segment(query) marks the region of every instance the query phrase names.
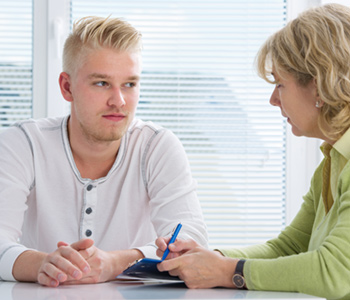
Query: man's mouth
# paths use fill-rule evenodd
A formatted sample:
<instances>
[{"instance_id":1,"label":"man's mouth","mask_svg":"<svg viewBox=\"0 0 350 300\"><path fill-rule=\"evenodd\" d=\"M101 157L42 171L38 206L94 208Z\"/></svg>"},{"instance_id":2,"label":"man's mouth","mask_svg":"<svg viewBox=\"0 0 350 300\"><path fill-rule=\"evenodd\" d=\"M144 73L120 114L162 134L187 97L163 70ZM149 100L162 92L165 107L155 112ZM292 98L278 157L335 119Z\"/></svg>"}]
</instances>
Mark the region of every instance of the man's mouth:
<instances>
[{"instance_id":1,"label":"man's mouth","mask_svg":"<svg viewBox=\"0 0 350 300\"><path fill-rule=\"evenodd\" d=\"M126 117L124 114L118 113L112 113L108 114L102 115L104 116L102 117L111 121L118 122L122 120Z\"/></svg>"}]
</instances>

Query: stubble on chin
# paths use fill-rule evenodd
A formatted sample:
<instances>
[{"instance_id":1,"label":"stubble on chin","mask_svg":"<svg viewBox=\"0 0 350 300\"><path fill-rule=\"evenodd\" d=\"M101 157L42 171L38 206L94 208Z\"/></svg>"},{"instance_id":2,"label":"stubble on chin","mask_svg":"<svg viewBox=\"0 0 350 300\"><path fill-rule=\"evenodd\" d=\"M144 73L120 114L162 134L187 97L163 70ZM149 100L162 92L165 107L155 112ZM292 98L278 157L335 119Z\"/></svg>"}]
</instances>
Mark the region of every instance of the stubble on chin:
<instances>
[{"instance_id":1,"label":"stubble on chin","mask_svg":"<svg viewBox=\"0 0 350 300\"><path fill-rule=\"evenodd\" d=\"M86 140L87 140L92 143L99 143L114 142L120 140L126 133L130 125L131 121L125 119L126 123L124 124L117 124L114 126L109 127L111 128L98 128L97 126L92 128L88 128L82 124L80 123L81 130Z\"/></svg>"}]
</instances>

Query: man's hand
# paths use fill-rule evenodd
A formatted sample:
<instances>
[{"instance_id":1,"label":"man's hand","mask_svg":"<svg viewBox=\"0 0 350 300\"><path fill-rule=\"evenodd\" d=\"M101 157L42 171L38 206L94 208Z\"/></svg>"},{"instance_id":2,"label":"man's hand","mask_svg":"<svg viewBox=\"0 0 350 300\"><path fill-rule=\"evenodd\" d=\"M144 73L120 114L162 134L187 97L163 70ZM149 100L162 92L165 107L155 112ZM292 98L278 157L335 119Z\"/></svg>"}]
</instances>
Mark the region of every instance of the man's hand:
<instances>
[{"instance_id":1,"label":"man's hand","mask_svg":"<svg viewBox=\"0 0 350 300\"><path fill-rule=\"evenodd\" d=\"M49 254L37 251L28 250L22 253L15 262L13 269L13 275L16 280L21 281L38 282L43 285L52 287L56 287L61 284L77 284L103 282L113 279L128 267L128 265L136 260L144 257L142 253L136 249L112 251L108 252L101 250L94 246L93 240L89 239L83 239L70 245L64 242L59 242L55 251Z\"/></svg>"},{"instance_id":2,"label":"man's hand","mask_svg":"<svg viewBox=\"0 0 350 300\"><path fill-rule=\"evenodd\" d=\"M167 257L167 259L169 259L177 257L182 255L187 252L196 248L199 248L203 246L201 246L195 241L191 239L185 240L180 239L176 239L175 242L169 245L169 249L170 251ZM162 257L164 252L165 251L167 247L171 237L159 237L161 238L157 238L156 242L155 242L158 248L156 253L158 257Z\"/></svg>"},{"instance_id":3,"label":"man's hand","mask_svg":"<svg viewBox=\"0 0 350 300\"><path fill-rule=\"evenodd\" d=\"M64 284L73 284L92 283L103 282L108 281L115 278L115 276L123 271L122 267L118 264L117 257L117 252L107 252L99 249L93 245L93 241L89 239L84 239L70 245L70 247L78 252L86 261L90 267L90 272L83 274L83 276L79 278L70 278ZM67 246L69 245L63 242L58 242L58 248ZM92 241L92 244L88 243L88 241Z\"/></svg>"},{"instance_id":4,"label":"man's hand","mask_svg":"<svg viewBox=\"0 0 350 300\"><path fill-rule=\"evenodd\" d=\"M157 266L160 271L169 271L170 275L177 276L184 281L188 288L210 288L219 286L233 288L235 287L232 282L232 278L238 259L234 259L223 257L218 251L212 251L197 247L176 258L167 260L164 261Z\"/></svg>"},{"instance_id":5,"label":"man's hand","mask_svg":"<svg viewBox=\"0 0 350 300\"><path fill-rule=\"evenodd\" d=\"M104 282L112 280L121 273L132 263L136 260L144 257L140 251L135 249L113 251L107 252L99 249L92 244L86 243L90 239L85 239L72 244L69 246L79 252L88 263L91 271L85 274L79 279L71 278L64 283L67 284L72 284L93 283ZM68 245L63 242L59 242L57 247L66 246Z\"/></svg>"},{"instance_id":6,"label":"man's hand","mask_svg":"<svg viewBox=\"0 0 350 300\"><path fill-rule=\"evenodd\" d=\"M90 273L90 267L88 263L84 257L75 249L65 243L61 242L62 244L57 250L52 253L48 254L43 261L39 270L37 279L39 283L46 286L50 286L55 287L69 280L77 280L81 279L84 275ZM87 248L91 247L93 245L93 241L91 239L81 240L84 241L84 247Z\"/></svg>"}]
</instances>

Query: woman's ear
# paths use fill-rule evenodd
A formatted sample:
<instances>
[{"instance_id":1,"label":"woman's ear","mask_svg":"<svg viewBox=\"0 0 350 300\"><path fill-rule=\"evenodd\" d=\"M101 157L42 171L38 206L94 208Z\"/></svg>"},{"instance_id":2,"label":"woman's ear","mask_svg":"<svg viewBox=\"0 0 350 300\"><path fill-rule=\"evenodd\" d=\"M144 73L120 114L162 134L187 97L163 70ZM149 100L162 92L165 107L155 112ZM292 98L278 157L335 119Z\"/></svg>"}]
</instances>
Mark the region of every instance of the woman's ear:
<instances>
[{"instance_id":1,"label":"woman's ear","mask_svg":"<svg viewBox=\"0 0 350 300\"><path fill-rule=\"evenodd\" d=\"M62 72L59 77L59 84L62 96L63 96L66 101L71 102L73 101L73 96L71 90L71 80L69 74L65 73L67 72Z\"/></svg>"},{"instance_id":2,"label":"woman's ear","mask_svg":"<svg viewBox=\"0 0 350 300\"><path fill-rule=\"evenodd\" d=\"M318 90L317 81L314 77L312 85L313 83L313 85L315 96L315 100L316 104L314 105L318 108L321 108L324 104L324 100L323 102L320 96Z\"/></svg>"}]
</instances>

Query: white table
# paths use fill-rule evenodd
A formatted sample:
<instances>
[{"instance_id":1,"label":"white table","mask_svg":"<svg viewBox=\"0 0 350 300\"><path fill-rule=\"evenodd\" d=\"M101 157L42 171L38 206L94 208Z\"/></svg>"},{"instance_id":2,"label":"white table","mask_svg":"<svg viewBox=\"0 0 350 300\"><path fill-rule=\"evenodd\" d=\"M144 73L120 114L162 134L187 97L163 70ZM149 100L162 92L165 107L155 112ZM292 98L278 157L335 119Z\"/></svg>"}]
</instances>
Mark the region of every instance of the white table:
<instances>
[{"instance_id":1,"label":"white table","mask_svg":"<svg viewBox=\"0 0 350 300\"><path fill-rule=\"evenodd\" d=\"M101 299L105 300L114 299L213 299L217 300L222 299L268 299L272 300L297 299L301 300L320 299L324 299L303 294L295 293L274 292L252 291L245 291L220 288L210 289L188 289L182 284L177 283L156 285L146 284L130 284L113 282L87 285L65 285L54 288L44 287L34 283L0 282L0 299L3 300L45 300L72 300Z\"/></svg>"}]
</instances>

